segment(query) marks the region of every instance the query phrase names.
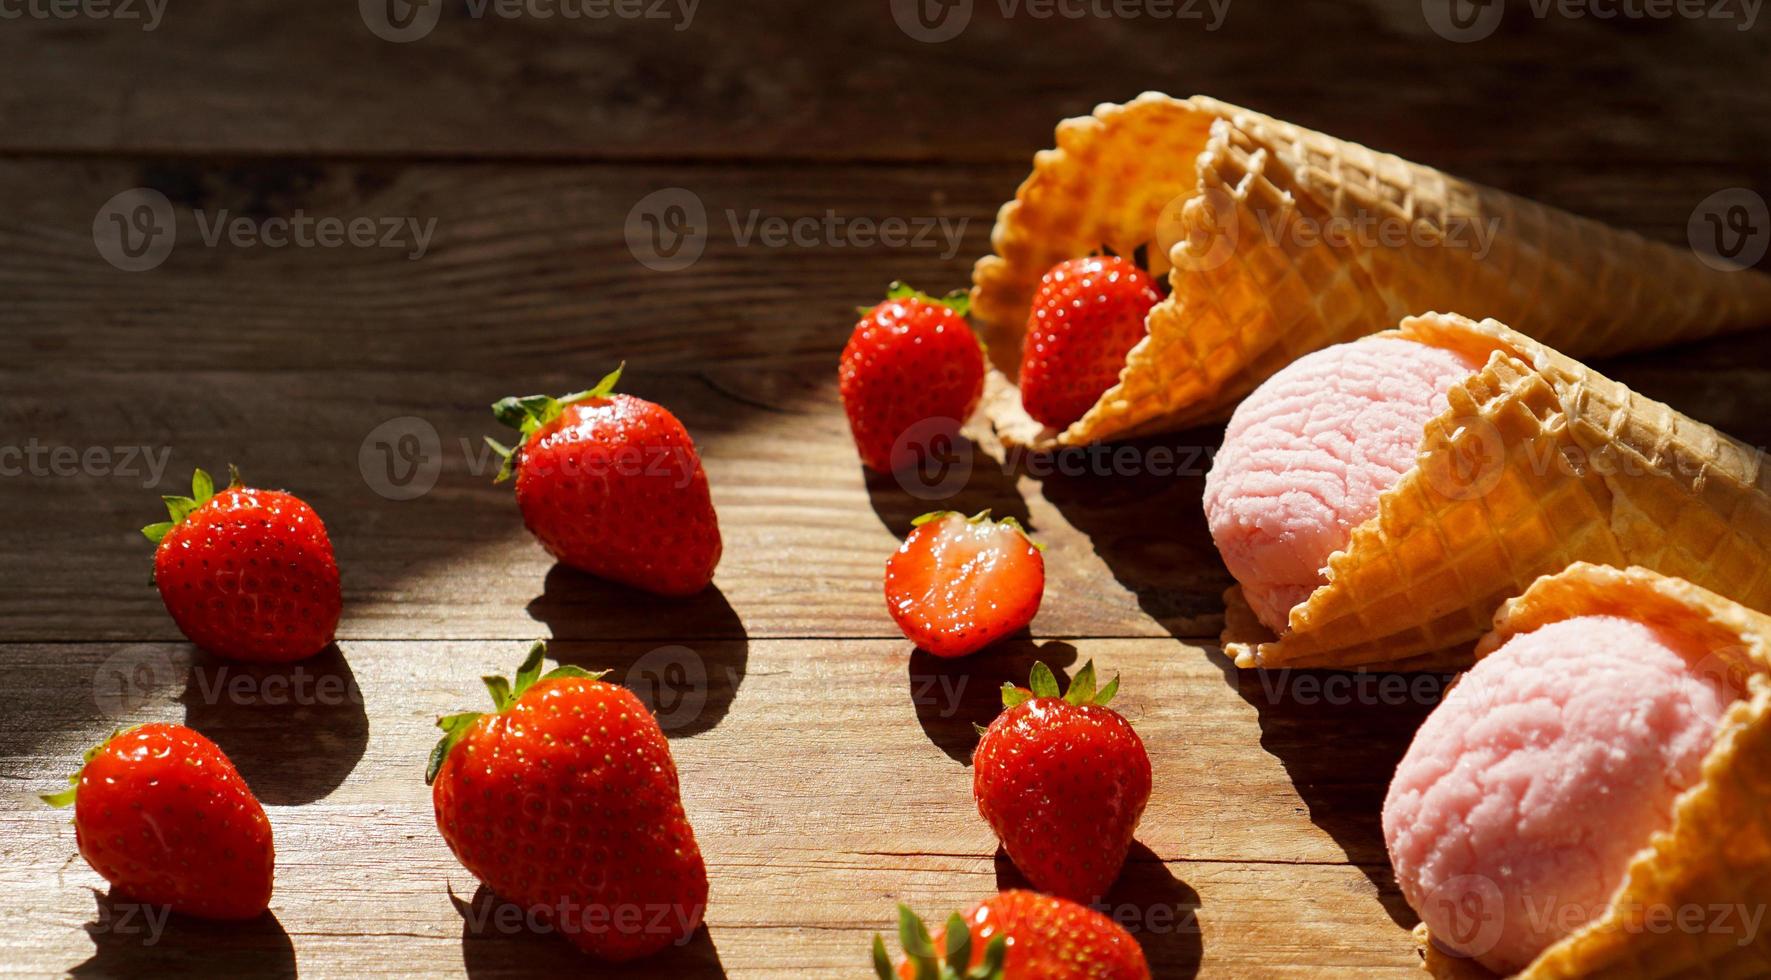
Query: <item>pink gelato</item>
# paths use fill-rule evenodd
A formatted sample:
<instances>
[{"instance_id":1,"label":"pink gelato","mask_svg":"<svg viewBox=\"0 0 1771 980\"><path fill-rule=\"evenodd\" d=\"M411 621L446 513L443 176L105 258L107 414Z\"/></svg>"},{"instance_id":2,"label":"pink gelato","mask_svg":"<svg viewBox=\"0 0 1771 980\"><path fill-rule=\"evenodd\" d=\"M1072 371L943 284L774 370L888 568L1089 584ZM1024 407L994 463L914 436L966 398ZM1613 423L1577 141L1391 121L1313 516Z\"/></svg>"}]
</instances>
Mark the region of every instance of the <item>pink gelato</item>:
<instances>
[{"instance_id":1,"label":"pink gelato","mask_svg":"<svg viewBox=\"0 0 1771 980\"><path fill-rule=\"evenodd\" d=\"M1204 487L1204 507L1215 543L1253 611L1276 634L1286 629L1289 611L1321 585L1328 556L1347 545L1353 528L1377 514L1379 496L1414 465L1427 422L1448 410L1447 389L1482 366L1460 353L1403 339L1380 338L1332 346L1302 357L1271 377L1245 399L1234 412Z\"/></svg>"},{"instance_id":2,"label":"pink gelato","mask_svg":"<svg viewBox=\"0 0 1771 980\"><path fill-rule=\"evenodd\" d=\"M1393 777L1381 819L1397 883L1441 946L1505 975L1521 970L1546 948L1602 913L1621 883L1630 860L1655 832L1670 827L1676 797L1695 783L1733 693L1699 670L1702 653L1680 638L1626 618L1589 615L1557 622L1509 640L1465 675L1421 727Z\"/></svg>"}]
</instances>

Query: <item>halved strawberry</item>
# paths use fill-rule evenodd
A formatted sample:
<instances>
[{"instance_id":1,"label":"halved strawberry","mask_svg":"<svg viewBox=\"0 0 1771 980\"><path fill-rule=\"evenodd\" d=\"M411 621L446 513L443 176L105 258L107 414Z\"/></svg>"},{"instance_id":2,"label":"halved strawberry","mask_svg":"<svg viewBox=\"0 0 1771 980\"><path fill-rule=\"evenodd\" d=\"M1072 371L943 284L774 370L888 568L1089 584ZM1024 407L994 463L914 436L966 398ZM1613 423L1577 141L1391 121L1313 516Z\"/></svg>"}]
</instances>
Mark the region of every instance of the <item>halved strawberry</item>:
<instances>
[{"instance_id":1,"label":"halved strawberry","mask_svg":"<svg viewBox=\"0 0 1771 980\"><path fill-rule=\"evenodd\" d=\"M887 562L884 589L890 613L908 639L936 656L951 657L972 653L1027 626L1039 609L1045 580L1042 550L1012 517L992 522L988 509L969 518L951 511L929 513L914 520L912 532Z\"/></svg>"}]
</instances>

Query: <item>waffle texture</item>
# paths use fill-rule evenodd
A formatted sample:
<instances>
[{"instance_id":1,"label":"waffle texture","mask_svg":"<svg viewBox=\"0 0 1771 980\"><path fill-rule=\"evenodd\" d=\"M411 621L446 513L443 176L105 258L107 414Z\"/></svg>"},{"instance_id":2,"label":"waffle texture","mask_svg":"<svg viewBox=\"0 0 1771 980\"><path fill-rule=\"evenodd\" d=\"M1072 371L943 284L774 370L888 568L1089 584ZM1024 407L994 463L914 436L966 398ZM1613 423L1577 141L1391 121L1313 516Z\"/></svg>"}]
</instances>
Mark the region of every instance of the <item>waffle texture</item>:
<instances>
[{"instance_id":1,"label":"waffle texture","mask_svg":"<svg viewBox=\"0 0 1771 980\"><path fill-rule=\"evenodd\" d=\"M1238 589L1229 591L1224 646L1239 666L1440 669L1469 663L1471 644L1487 629L1494 610L1537 578L1582 561L1618 566L1638 565L1683 578L1755 609L1771 609L1771 474L1758 451L1678 413L1493 320L1432 314L1405 319L1396 331L1382 333L1462 351L1485 367L1448 391L1449 409L1426 426L1417 463L1380 500L1377 516L1355 528L1346 547L1329 558L1325 584L1291 610L1288 627L1276 640L1252 630Z\"/></svg>"},{"instance_id":2,"label":"waffle texture","mask_svg":"<svg viewBox=\"0 0 1771 980\"><path fill-rule=\"evenodd\" d=\"M1574 357L1645 349L1771 322L1771 278L1757 272L1714 270L1693 254L1216 100L1148 94L1058 124L1055 148L1037 153L1033 172L998 213L990 254L975 265L972 309L999 373L985 406L1005 443L1038 448L1130 437L1222 419L1241 397L1298 355L1384 329L1406 315L1442 308L1508 322ZM1155 272L1167 269L1172 293L1148 315L1149 335L1129 353L1119 380L1084 417L1061 432L1046 429L1022 412L1012 388L1033 290L1050 266L1106 246L1124 255L1148 246Z\"/></svg>"},{"instance_id":3,"label":"waffle texture","mask_svg":"<svg viewBox=\"0 0 1771 980\"><path fill-rule=\"evenodd\" d=\"M1546 950L1517 976L1531 980L1598 976L1622 978L1741 978L1771 976L1771 942L1762 913L1771 902L1771 618L1683 580L1638 567L1625 569L1578 562L1559 573L1538 579L1520 596L1503 604L1477 650L1480 658L1512 637L1560 620L1589 615L1622 616L1677 632L1708 652L1697 669L1731 685L1741 696L1726 712L1697 784L1678 798L1671 828L1654 836L1633 858L1622 886L1603 915ZM1444 953L1423 925L1415 931L1427 970L1443 980L1492 977L1473 962Z\"/></svg>"}]
</instances>

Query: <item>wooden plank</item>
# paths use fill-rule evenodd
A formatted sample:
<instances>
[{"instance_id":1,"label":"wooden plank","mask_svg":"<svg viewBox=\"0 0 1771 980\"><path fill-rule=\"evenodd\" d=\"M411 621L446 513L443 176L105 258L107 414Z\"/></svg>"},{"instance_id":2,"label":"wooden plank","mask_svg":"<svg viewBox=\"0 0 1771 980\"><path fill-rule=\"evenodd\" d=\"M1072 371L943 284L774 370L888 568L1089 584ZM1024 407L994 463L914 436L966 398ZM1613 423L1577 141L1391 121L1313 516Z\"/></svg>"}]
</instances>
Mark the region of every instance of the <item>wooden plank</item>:
<instances>
[{"instance_id":1,"label":"wooden plank","mask_svg":"<svg viewBox=\"0 0 1771 980\"><path fill-rule=\"evenodd\" d=\"M746 976L857 976L871 932L888 928L895 900L932 912L961 906L1018 880L974 810L965 759L1003 679L1022 677L1036 655L1069 674L1086 658L1125 677L1120 708L1141 731L1158 782L1130 868L1106 903L1144 942L1159 976L1308 972L1329 968L1370 972L1414 970L1408 913L1388 876L1375 816L1389 769L1438 688L1398 700L1374 688L1325 695L1294 676L1237 679L1220 656L1173 639L1017 644L959 662L934 662L888 642L776 640L687 644L669 671L639 643L559 643L553 649L566 661L605 667L653 701L672 738L688 810L708 859L713 888L706 934L680 953L645 966L683 976ZM516 642L345 642L340 653L301 665L259 670L220 663L179 644L0 645L0 737L9 747L0 774L15 790L0 801L0 885L12 895L0 934L0 956L15 970L107 974L235 963L272 976L294 963L304 975L467 972L495 976L584 966L559 941L509 933L494 917L475 935L453 898L471 910L477 886L440 841L420 774L438 715L479 701L478 676L521 656ZM27 795L52 788L83 747L116 725L152 719L187 721L222 743L267 805L278 839L276 922L239 934L178 922L154 945L92 896L103 883L78 858L69 821Z\"/></svg>"},{"instance_id":2,"label":"wooden plank","mask_svg":"<svg viewBox=\"0 0 1771 980\"><path fill-rule=\"evenodd\" d=\"M669 367L715 375L726 368L792 361L809 373L779 382L801 388L826 380L855 314L896 278L936 291L965 286L973 258L986 252L996 209L1025 174L1026 163L980 167L606 167L105 161L80 163L36 159L0 161L0 247L15 259L0 267L0 372L123 370L180 376L219 370L281 373L375 368L401 372L472 372L504 387L535 383L548 372L600 373L624 358L641 374ZM1682 244L1693 207L1711 192L1745 182L1740 163L1623 168L1601 175L1534 164L1494 170L1496 183L1664 241ZM160 265L144 272L122 272L102 257L92 232L97 219L105 243L118 242L116 228L99 217L116 195L140 186L166 195L165 223L178 237ZM702 255L687 267L663 272L640 262L655 255L643 234L631 248L626 233L630 212L672 188L682 188L705 214ZM294 219L374 222L375 246L273 247L258 236ZM206 233L236 219L248 222L248 238ZM387 247L380 246L386 220L397 224Z\"/></svg>"},{"instance_id":3,"label":"wooden plank","mask_svg":"<svg viewBox=\"0 0 1771 980\"><path fill-rule=\"evenodd\" d=\"M945 43L922 43L896 26L889 0L845 4L780 0L761 13L748 3L720 1L645 3L661 17L501 17L508 4L439 0L430 34L402 45L380 39L355 3L273 5L186 0L169 6L151 32L145 20L28 17L9 21L0 36L0 147L11 151L495 156L590 159L833 159L1021 161L1048 141L1055 120L1150 89L1203 92L1401 152L1441 152L1448 161L1766 161L1769 122L1763 86L1730 84L1763 56L1762 41L1739 22L1534 16L1516 5L1492 39L1453 45L1434 34L1417 0L1248 0L1170 5L1197 18L1054 16L1051 4L972 2L964 31ZM1519 112L1522 93L1580 92L1579 105L1560 112Z\"/></svg>"}]
</instances>

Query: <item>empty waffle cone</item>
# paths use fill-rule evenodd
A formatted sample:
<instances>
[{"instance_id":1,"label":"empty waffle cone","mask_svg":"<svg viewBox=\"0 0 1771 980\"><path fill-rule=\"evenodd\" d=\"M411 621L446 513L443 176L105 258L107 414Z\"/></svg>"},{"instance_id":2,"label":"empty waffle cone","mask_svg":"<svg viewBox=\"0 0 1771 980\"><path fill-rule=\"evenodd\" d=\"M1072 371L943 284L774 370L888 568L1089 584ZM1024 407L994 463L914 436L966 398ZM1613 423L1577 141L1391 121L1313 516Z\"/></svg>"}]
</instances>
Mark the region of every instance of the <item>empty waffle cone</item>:
<instances>
[{"instance_id":1,"label":"empty waffle cone","mask_svg":"<svg viewBox=\"0 0 1771 980\"><path fill-rule=\"evenodd\" d=\"M1557 621L1588 615L1620 616L1663 627L1689 638L1709 654L1694 669L1737 692L1739 698L1725 713L1714 744L1705 758L1698 783L1677 799L1670 828L1656 835L1635 855L1619 890L1604 914L1546 950L1517 976L1531 980L1578 977L1655 978L1682 977L1739 978L1771 976L1771 938L1761 934L1771 902L1771 618L1689 583L1638 567L1622 569L1580 563L1540 579L1497 611L1494 629L1478 645L1478 657L1493 651L1509 638ZM1415 931L1428 970L1443 980L1493 977L1490 972L1435 945L1424 924Z\"/></svg>"},{"instance_id":2,"label":"empty waffle cone","mask_svg":"<svg viewBox=\"0 0 1771 980\"><path fill-rule=\"evenodd\" d=\"M1448 390L1449 409L1426 426L1416 464L1379 498L1378 514L1353 530L1347 545L1329 557L1324 584L1290 611L1287 629L1278 638L1256 636L1237 589L1227 593L1225 649L1242 667L1441 668L1467 664L1472 643L1487 630L1494 610L1537 578L1581 561L1621 566L1638 565L1684 579L1753 608L1771 610L1771 481L1760 452L1626 388L1574 360L1495 321L1428 313L1384 334L1462 351L1484 367Z\"/></svg>"},{"instance_id":3,"label":"empty waffle cone","mask_svg":"<svg viewBox=\"0 0 1771 980\"><path fill-rule=\"evenodd\" d=\"M1240 398L1281 367L1305 353L1386 328L1406 315L1439 308L1502 320L1575 357L1643 349L1771 322L1771 276L1708 266L1693 254L1218 101L1147 93L1128 103L1102 105L1090 116L1065 120L1057 127L1057 147L1037 154L1033 172L999 213L992 235L993 252L975 266L972 308L997 370L985 408L1006 443L1036 448L1128 437L1222 419ZM1024 413L1014 384L1032 295L1041 276L1056 263L1093 252L1104 245L1124 255L1146 246L1156 271L1167 270L1172 294L1149 313L1148 336L1131 351L1117 383L1082 418L1061 432L1047 429Z\"/></svg>"}]
</instances>

